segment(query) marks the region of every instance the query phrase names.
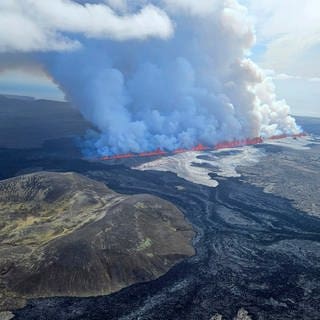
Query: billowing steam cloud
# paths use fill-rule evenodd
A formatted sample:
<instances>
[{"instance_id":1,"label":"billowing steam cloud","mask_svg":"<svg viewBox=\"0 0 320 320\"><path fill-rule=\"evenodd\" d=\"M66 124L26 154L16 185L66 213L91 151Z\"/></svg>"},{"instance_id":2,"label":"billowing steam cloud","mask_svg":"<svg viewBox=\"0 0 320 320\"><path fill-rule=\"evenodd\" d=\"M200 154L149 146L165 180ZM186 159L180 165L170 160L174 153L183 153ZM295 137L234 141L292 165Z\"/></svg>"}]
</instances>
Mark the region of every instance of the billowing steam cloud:
<instances>
[{"instance_id":1,"label":"billowing steam cloud","mask_svg":"<svg viewBox=\"0 0 320 320\"><path fill-rule=\"evenodd\" d=\"M248 18L246 9L235 0L139 0L133 1L111 0L96 4L87 1L49 0L45 1L29 0L3 0L11 14L32 24L34 29L42 33L37 41L28 38L20 47L13 43L0 39L0 50L37 51L56 50L52 52L37 53L37 58L84 116L95 124L100 131L99 136L90 140L91 147L101 154L123 153L130 151L136 152L161 148L174 149L180 147L188 147L201 143L211 145L218 141L283 133L296 133L298 129L293 118L288 115L290 109L284 101L277 101L272 81L247 57L255 39L254 30ZM15 2L16 8L10 7L9 3ZM0 26L6 23L0 19Z\"/></svg>"}]
</instances>

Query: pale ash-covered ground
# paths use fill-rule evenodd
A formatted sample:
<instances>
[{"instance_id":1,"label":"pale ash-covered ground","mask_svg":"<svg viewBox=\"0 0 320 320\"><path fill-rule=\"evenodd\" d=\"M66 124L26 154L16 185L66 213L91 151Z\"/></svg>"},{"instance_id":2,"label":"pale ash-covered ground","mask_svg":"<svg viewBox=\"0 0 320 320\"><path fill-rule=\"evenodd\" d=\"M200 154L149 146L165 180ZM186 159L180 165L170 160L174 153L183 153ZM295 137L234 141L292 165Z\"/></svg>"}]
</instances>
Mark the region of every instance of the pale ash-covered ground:
<instances>
[{"instance_id":1,"label":"pale ash-covered ground","mask_svg":"<svg viewBox=\"0 0 320 320\"><path fill-rule=\"evenodd\" d=\"M191 182L194 183L210 187L218 187L219 183L218 180L211 177L209 173L214 173L221 177L240 177L240 175L235 168L240 165L246 165L250 166L256 164L264 154L260 150L250 147L244 147L226 151L225 150L214 152L188 152L158 159L154 161L145 163L135 167L135 169L145 171L150 170L168 172L173 172L179 177Z\"/></svg>"},{"instance_id":2,"label":"pale ash-covered ground","mask_svg":"<svg viewBox=\"0 0 320 320\"><path fill-rule=\"evenodd\" d=\"M237 169L243 177L244 181L263 188L265 192L270 193L292 200L295 207L302 211L306 212L315 216L320 217L320 202L319 198L320 182L320 145L316 144L306 148L297 150L290 148L282 148L281 152L275 153L267 153L265 157L262 157L257 165L253 166L242 166Z\"/></svg>"},{"instance_id":3,"label":"pale ash-covered ground","mask_svg":"<svg viewBox=\"0 0 320 320\"><path fill-rule=\"evenodd\" d=\"M290 138L267 141L264 145L247 147L211 152L190 152L160 159L137 166L135 169L142 170L151 170L168 172L172 172L176 174L180 177L191 182L214 188L219 186L219 179L224 178L236 177L246 182L262 188L266 192L292 200L295 207L309 214L320 217L320 203L319 199L320 179L320 145L318 139L310 137L296 139Z\"/></svg>"}]
</instances>

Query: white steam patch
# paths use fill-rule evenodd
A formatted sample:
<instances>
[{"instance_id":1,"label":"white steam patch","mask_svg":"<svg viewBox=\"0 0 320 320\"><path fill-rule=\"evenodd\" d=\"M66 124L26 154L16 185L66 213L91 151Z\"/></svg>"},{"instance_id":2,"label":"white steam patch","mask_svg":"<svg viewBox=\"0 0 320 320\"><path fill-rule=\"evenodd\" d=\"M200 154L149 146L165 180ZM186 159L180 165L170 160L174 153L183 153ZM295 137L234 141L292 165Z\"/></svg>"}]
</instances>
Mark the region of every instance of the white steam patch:
<instances>
[{"instance_id":1,"label":"white steam patch","mask_svg":"<svg viewBox=\"0 0 320 320\"><path fill-rule=\"evenodd\" d=\"M211 178L209 174L212 173L221 177L238 177L242 176L236 170L238 166L249 166L257 164L262 156L264 156L263 151L253 147L242 147L244 148L226 149L219 151L201 153L199 152L189 152L167 157L163 157L154 161L145 163L134 168L142 171L151 170L155 171L172 172L178 176L190 182L210 187L216 187L219 185L218 181Z\"/></svg>"},{"instance_id":2,"label":"white steam patch","mask_svg":"<svg viewBox=\"0 0 320 320\"><path fill-rule=\"evenodd\" d=\"M202 161L198 160L197 156L202 154L197 152L188 152L168 157L164 157L154 161L146 163L134 168L135 169L143 171L152 170L156 171L171 172L175 173L179 177L191 182L211 187L217 187L219 183L215 180L211 179L209 175L210 171L206 169L194 166L193 163L202 163Z\"/></svg>"},{"instance_id":3,"label":"white steam patch","mask_svg":"<svg viewBox=\"0 0 320 320\"><path fill-rule=\"evenodd\" d=\"M100 133L88 135L87 152L104 155L161 149L189 148L199 143L210 145L226 140L295 133L299 131L293 118L289 116L289 108L285 101L277 100L273 83L248 57L255 40L255 33L246 9L235 0L152 0L122 1L110 0L105 1L37 0L3 0L0 4L0 28L11 32L0 32L0 51L50 51L36 54L34 58L59 85L69 99L97 128Z\"/></svg>"}]
</instances>

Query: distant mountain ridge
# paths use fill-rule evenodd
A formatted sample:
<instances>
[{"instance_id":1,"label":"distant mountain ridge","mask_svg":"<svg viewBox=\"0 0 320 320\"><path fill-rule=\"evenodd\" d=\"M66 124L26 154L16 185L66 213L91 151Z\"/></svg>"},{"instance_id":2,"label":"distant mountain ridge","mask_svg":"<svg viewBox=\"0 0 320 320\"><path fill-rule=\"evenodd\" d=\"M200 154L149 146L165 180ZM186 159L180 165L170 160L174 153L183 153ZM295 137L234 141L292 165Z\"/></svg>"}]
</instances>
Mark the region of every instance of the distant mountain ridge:
<instances>
[{"instance_id":1,"label":"distant mountain ridge","mask_svg":"<svg viewBox=\"0 0 320 320\"><path fill-rule=\"evenodd\" d=\"M0 94L0 97L3 97L9 99L13 99L25 101L32 101L37 100L34 97L30 96L17 95L11 94Z\"/></svg>"}]
</instances>

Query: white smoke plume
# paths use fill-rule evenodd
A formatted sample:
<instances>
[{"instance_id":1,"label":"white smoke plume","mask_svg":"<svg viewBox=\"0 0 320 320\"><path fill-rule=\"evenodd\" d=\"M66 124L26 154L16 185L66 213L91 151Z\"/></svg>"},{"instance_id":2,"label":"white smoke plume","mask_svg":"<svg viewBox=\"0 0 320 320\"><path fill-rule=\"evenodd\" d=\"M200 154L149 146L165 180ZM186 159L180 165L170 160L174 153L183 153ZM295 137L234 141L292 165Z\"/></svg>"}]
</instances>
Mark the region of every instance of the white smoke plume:
<instances>
[{"instance_id":1,"label":"white smoke plume","mask_svg":"<svg viewBox=\"0 0 320 320\"><path fill-rule=\"evenodd\" d=\"M108 154L145 151L160 148L173 149L181 147L190 147L200 143L211 145L219 141L287 133L295 133L299 131L294 119L289 116L289 108L285 101L277 100L273 83L248 57L255 40L255 34L246 9L235 0L140 0L136 1L110 0L98 3L94 1L42 0L3 0L8 5L13 1L17 7L10 9L13 15L20 14L21 18L46 27L41 29L48 44L41 47L41 41L35 44L33 39L19 48L16 44L1 41L0 50L47 51L36 55L37 61L41 62L49 73L84 116L95 124L101 133L90 140L90 147L100 154ZM0 13L0 26L4 23Z\"/></svg>"}]
</instances>

